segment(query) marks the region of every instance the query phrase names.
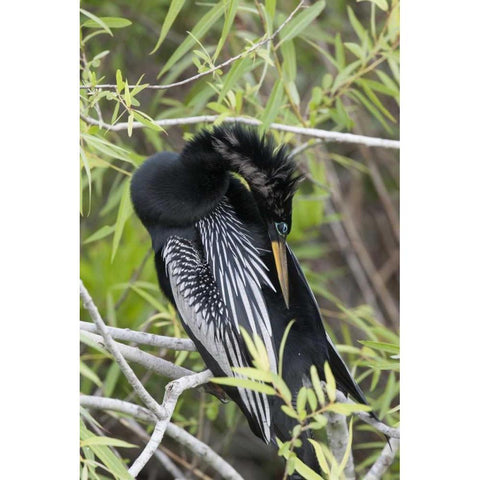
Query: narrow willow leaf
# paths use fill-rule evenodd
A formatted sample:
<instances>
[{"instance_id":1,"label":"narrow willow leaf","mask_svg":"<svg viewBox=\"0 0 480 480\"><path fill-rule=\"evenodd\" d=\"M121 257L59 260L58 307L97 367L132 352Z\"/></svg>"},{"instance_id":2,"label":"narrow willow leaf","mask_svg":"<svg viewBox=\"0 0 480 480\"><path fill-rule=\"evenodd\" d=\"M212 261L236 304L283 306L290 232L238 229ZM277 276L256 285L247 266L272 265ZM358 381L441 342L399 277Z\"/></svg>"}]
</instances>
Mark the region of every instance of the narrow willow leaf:
<instances>
[{"instance_id":1,"label":"narrow willow leaf","mask_svg":"<svg viewBox=\"0 0 480 480\"><path fill-rule=\"evenodd\" d=\"M312 439L309 439L309 441L312 445L314 448L315 453L319 464L321 468L327 475L327 477L330 477L330 468L320 443Z\"/></svg>"},{"instance_id":2,"label":"narrow willow leaf","mask_svg":"<svg viewBox=\"0 0 480 480\"><path fill-rule=\"evenodd\" d=\"M120 369L117 363L113 362L109 368L105 377L103 388L103 392L105 397L111 397L120 376Z\"/></svg>"},{"instance_id":3,"label":"narrow willow leaf","mask_svg":"<svg viewBox=\"0 0 480 480\"><path fill-rule=\"evenodd\" d=\"M134 478L128 473L128 471L125 466L118 457L117 458L107 445L90 445L89 447L93 452L110 471L110 472L117 480L130 480ZM96 436L88 430L83 421L80 421L80 440L83 442L88 440Z\"/></svg>"},{"instance_id":4,"label":"narrow willow leaf","mask_svg":"<svg viewBox=\"0 0 480 480\"><path fill-rule=\"evenodd\" d=\"M127 133L129 137L131 137L133 132L133 123L134 117L133 113L130 113L128 117L127 124Z\"/></svg>"},{"instance_id":5,"label":"narrow willow leaf","mask_svg":"<svg viewBox=\"0 0 480 480\"><path fill-rule=\"evenodd\" d=\"M342 71L345 66L345 55L344 46L341 38L341 34L337 33L335 37L335 57L338 65L338 69Z\"/></svg>"},{"instance_id":6,"label":"narrow willow leaf","mask_svg":"<svg viewBox=\"0 0 480 480\"><path fill-rule=\"evenodd\" d=\"M109 35L113 36L113 34L107 24L98 17L91 13L81 8L80 7L80 12L91 19L91 20L101 28L105 30Z\"/></svg>"},{"instance_id":7,"label":"narrow willow leaf","mask_svg":"<svg viewBox=\"0 0 480 480\"><path fill-rule=\"evenodd\" d=\"M132 285L131 287L134 292L136 293L145 300L158 311L161 312L165 313L167 311L165 307L158 299L147 292L138 286L136 285Z\"/></svg>"},{"instance_id":8,"label":"narrow willow leaf","mask_svg":"<svg viewBox=\"0 0 480 480\"><path fill-rule=\"evenodd\" d=\"M119 28L124 28L129 26L133 23L129 20L124 18L118 17L96 17L103 22L103 24L112 29ZM88 20L82 24L85 27L97 27L98 23L93 20Z\"/></svg>"},{"instance_id":9,"label":"narrow willow leaf","mask_svg":"<svg viewBox=\"0 0 480 480\"><path fill-rule=\"evenodd\" d=\"M336 383L330 367L328 363L329 362L325 362L324 367L324 371L326 382L326 388L328 397L331 402L334 402L336 398Z\"/></svg>"},{"instance_id":10,"label":"narrow willow leaf","mask_svg":"<svg viewBox=\"0 0 480 480\"><path fill-rule=\"evenodd\" d=\"M279 350L279 373L280 377L282 376L283 366L283 361L284 351L287 339L290 331L292 327L295 322L295 319L292 319L288 324L283 334Z\"/></svg>"},{"instance_id":11,"label":"narrow willow leaf","mask_svg":"<svg viewBox=\"0 0 480 480\"><path fill-rule=\"evenodd\" d=\"M314 392L311 388L308 388L307 391L307 397L309 406L311 411L316 411L318 405L318 401L317 397Z\"/></svg>"},{"instance_id":12,"label":"narrow willow leaf","mask_svg":"<svg viewBox=\"0 0 480 480\"><path fill-rule=\"evenodd\" d=\"M391 114L383 105L368 84L364 82L364 83L360 82L362 88L367 96L372 102L388 119L394 123L396 123L396 120Z\"/></svg>"},{"instance_id":13,"label":"narrow willow leaf","mask_svg":"<svg viewBox=\"0 0 480 480\"><path fill-rule=\"evenodd\" d=\"M232 370L236 373L243 375L251 379L267 382L272 382L272 372L269 371L265 371L250 367L232 367Z\"/></svg>"},{"instance_id":14,"label":"narrow willow leaf","mask_svg":"<svg viewBox=\"0 0 480 480\"><path fill-rule=\"evenodd\" d=\"M272 382L274 386L279 392L281 396L287 404L290 404L292 400L292 395L290 390L287 385L283 379L280 375L274 374L272 372Z\"/></svg>"},{"instance_id":15,"label":"narrow willow leaf","mask_svg":"<svg viewBox=\"0 0 480 480\"><path fill-rule=\"evenodd\" d=\"M280 34L281 39L277 46L281 45L282 43L295 37L303 32L320 14L325 7L325 0L320 1L316 2L311 6L309 8L305 9L295 17L285 26Z\"/></svg>"},{"instance_id":16,"label":"narrow willow leaf","mask_svg":"<svg viewBox=\"0 0 480 480\"><path fill-rule=\"evenodd\" d=\"M87 244L104 238L110 235L114 232L114 227L110 225L104 225L94 233L91 235L85 240L84 240L83 244Z\"/></svg>"},{"instance_id":17,"label":"narrow willow leaf","mask_svg":"<svg viewBox=\"0 0 480 480\"><path fill-rule=\"evenodd\" d=\"M318 399L320 404L323 405L325 404L325 398L323 390L316 366L312 365L310 369L310 374L313 387Z\"/></svg>"},{"instance_id":18,"label":"narrow willow leaf","mask_svg":"<svg viewBox=\"0 0 480 480\"><path fill-rule=\"evenodd\" d=\"M371 348L387 352L388 353L398 354L400 351L400 347L397 345L389 343L372 341L359 341L361 344Z\"/></svg>"},{"instance_id":19,"label":"narrow willow leaf","mask_svg":"<svg viewBox=\"0 0 480 480\"><path fill-rule=\"evenodd\" d=\"M368 37L368 34L358 19L355 15L352 8L348 6L347 9L348 16L351 24L355 32L361 41L363 42L366 37Z\"/></svg>"},{"instance_id":20,"label":"narrow willow leaf","mask_svg":"<svg viewBox=\"0 0 480 480\"><path fill-rule=\"evenodd\" d=\"M213 56L213 60L216 60L228 36L231 31L231 27L233 23L239 4L239 0L231 0L225 3L225 20L222 31L221 36L219 41L215 52Z\"/></svg>"},{"instance_id":21,"label":"narrow willow leaf","mask_svg":"<svg viewBox=\"0 0 480 480\"><path fill-rule=\"evenodd\" d=\"M291 82L295 81L297 74L297 64L295 48L293 41L287 41L281 44L281 51L283 59L282 69L287 79L287 81Z\"/></svg>"},{"instance_id":22,"label":"narrow willow leaf","mask_svg":"<svg viewBox=\"0 0 480 480\"><path fill-rule=\"evenodd\" d=\"M300 415L305 412L305 410L307 399L307 391L306 387L301 387L297 395L296 404L297 411Z\"/></svg>"},{"instance_id":23,"label":"narrow willow leaf","mask_svg":"<svg viewBox=\"0 0 480 480\"><path fill-rule=\"evenodd\" d=\"M361 404L345 403L334 403L326 407L328 411L348 416L349 415L356 412L368 412L372 410L370 406Z\"/></svg>"},{"instance_id":24,"label":"narrow willow leaf","mask_svg":"<svg viewBox=\"0 0 480 480\"><path fill-rule=\"evenodd\" d=\"M224 378L212 378L210 381L218 384L239 387L248 389L269 395L275 395L275 391L272 387L262 383L247 379L235 377L226 377Z\"/></svg>"},{"instance_id":25,"label":"narrow willow leaf","mask_svg":"<svg viewBox=\"0 0 480 480\"><path fill-rule=\"evenodd\" d=\"M186 0L172 0L170 3L169 9L165 17L160 33L160 35L155 46L150 53L151 55L158 50L170 29L178 14L181 10Z\"/></svg>"},{"instance_id":26,"label":"narrow willow leaf","mask_svg":"<svg viewBox=\"0 0 480 480\"><path fill-rule=\"evenodd\" d=\"M282 405L281 408L284 413L288 416L292 418L298 418L298 414L297 413L294 409L289 406L286 405Z\"/></svg>"},{"instance_id":27,"label":"narrow willow leaf","mask_svg":"<svg viewBox=\"0 0 480 480\"><path fill-rule=\"evenodd\" d=\"M164 129L154 122L154 120L145 113L137 110L132 110L132 114L135 119L144 125L152 130L157 131L165 131Z\"/></svg>"},{"instance_id":28,"label":"narrow willow leaf","mask_svg":"<svg viewBox=\"0 0 480 480\"><path fill-rule=\"evenodd\" d=\"M248 351L252 357L253 361L258 361L259 357L259 354L257 350L254 342L247 331L247 330L240 326L240 330Z\"/></svg>"},{"instance_id":29,"label":"narrow willow leaf","mask_svg":"<svg viewBox=\"0 0 480 480\"><path fill-rule=\"evenodd\" d=\"M105 445L117 447L128 448L135 448L138 446L122 440L110 437L104 436L92 436L83 441L79 442L81 447L85 447L95 445Z\"/></svg>"},{"instance_id":30,"label":"narrow willow leaf","mask_svg":"<svg viewBox=\"0 0 480 480\"><path fill-rule=\"evenodd\" d=\"M270 21L271 25L275 24L274 23L275 14L276 10L276 0L266 0L265 5L265 9Z\"/></svg>"},{"instance_id":31,"label":"narrow willow leaf","mask_svg":"<svg viewBox=\"0 0 480 480\"><path fill-rule=\"evenodd\" d=\"M263 132L267 130L270 125L275 119L278 112L284 100L284 92L282 83L279 78L275 83L262 115L261 119L263 123L262 127L259 129Z\"/></svg>"},{"instance_id":32,"label":"narrow willow leaf","mask_svg":"<svg viewBox=\"0 0 480 480\"><path fill-rule=\"evenodd\" d=\"M112 246L111 263L114 260L122 235L124 227L126 222L133 212L133 208L131 203L130 194L130 183L129 179L124 181L123 191L118 210L117 215L117 219L114 228L114 234L113 239Z\"/></svg>"},{"instance_id":33,"label":"narrow willow leaf","mask_svg":"<svg viewBox=\"0 0 480 480\"><path fill-rule=\"evenodd\" d=\"M325 479L309 467L298 458L295 458L295 470L299 473L305 478L309 480L323 480Z\"/></svg>"},{"instance_id":34,"label":"narrow willow leaf","mask_svg":"<svg viewBox=\"0 0 480 480\"><path fill-rule=\"evenodd\" d=\"M379 122L383 126L387 132L391 134L392 130L390 126L386 123L385 119L375 105L364 95L356 89L352 89L347 93L349 97L353 97L363 105Z\"/></svg>"},{"instance_id":35,"label":"narrow willow leaf","mask_svg":"<svg viewBox=\"0 0 480 480\"><path fill-rule=\"evenodd\" d=\"M355 43L351 42L345 42L345 47L355 55L355 56L363 61L365 60L365 55L366 53L364 49L359 45Z\"/></svg>"},{"instance_id":36,"label":"narrow willow leaf","mask_svg":"<svg viewBox=\"0 0 480 480\"><path fill-rule=\"evenodd\" d=\"M99 387L101 387L102 383L100 379L96 373L82 361L80 361L80 374L85 377L92 381L94 383Z\"/></svg>"},{"instance_id":37,"label":"narrow willow leaf","mask_svg":"<svg viewBox=\"0 0 480 480\"><path fill-rule=\"evenodd\" d=\"M258 353L259 358L257 360L258 365L256 366L265 371L270 371L270 364L267 351L264 343L259 335L255 333L254 338L255 345Z\"/></svg>"},{"instance_id":38,"label":"narrow willow leaf","mask_svg":"<svg viewBox=\"0 0 480 480\"><path fill-rule=\"evenodd\" d=\"M187 36L184 40L170 57L161 70L158 77L162 76L167 71L181 59L196 43L196 39L201 40L205 34L209 31L214 23L219 19L223 12L223 9L219 8L215 5L212 9L207 12L197 23L191 32L191 35Z\"/></svg>"}]
</instances>

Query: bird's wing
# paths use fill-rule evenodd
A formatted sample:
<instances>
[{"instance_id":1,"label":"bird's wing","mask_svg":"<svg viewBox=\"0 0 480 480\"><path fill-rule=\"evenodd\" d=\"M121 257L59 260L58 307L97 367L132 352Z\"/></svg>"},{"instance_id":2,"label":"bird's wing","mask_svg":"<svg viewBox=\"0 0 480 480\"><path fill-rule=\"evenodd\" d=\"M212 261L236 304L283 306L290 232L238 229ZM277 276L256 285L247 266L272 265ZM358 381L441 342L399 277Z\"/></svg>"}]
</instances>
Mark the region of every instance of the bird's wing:
<instances>
[{"instance_id":1,"label":"bird's wing","mask_svg":"<svg viewBox=\"0 0 480 480\"><path fill-rule=\"evenodd\" d=\"M230 315L230 308L212 272L210 265L203 260L199 251L191 241L175 236L168 239L163 251L163 256L174 299L179 312L190 333L209 355L217 368L226 376L242 377L233 371L231 367L245 367L250 366L238 327ZM266 395L248 389L238 388L238 393L245 410L249 413L250 419L254 424L261 435L267 443L271 440L271 416L269 403Z\"/></svg>"},{"instance_id":2,"label":"bird's wing","mask_svg":"<svg viewBox=\"0 0 480 480\"><path fill-rule=\"evenodd\" d=\"M358 401L364 404L368 404L363 392L350 373L348 368L335 347L327 332L325 331L327 342L328 361L333 374L340 389L349 394ZM319 308L313 293L293 252L287 244L287 254L294 267L297 279L295 280L304 285L305 291L308 291L310 300L315 307L314 310L318 315L318 321L324 331L324 328ZM288 273L292 275L293 271Z\"/></svg>"},{"instance_id":3,"label":"bird's wing","mask_svg":"<svg viewBox=\"0 0 480 480\"><path fill-rule=\"evenodd\" d=\"M254 246L249 233L231 205L224 199L209 215L197 223L207 262L217 285L222 299L228 311L234 329L239 335L241 326L252 336L257 334L265 344L272 372L277 372L277 360L273 344L272 331L268 311L262 291L263 284L275 291L267 275L268 270L261 258L258 249Z\"/></svg>"}]
</instances>

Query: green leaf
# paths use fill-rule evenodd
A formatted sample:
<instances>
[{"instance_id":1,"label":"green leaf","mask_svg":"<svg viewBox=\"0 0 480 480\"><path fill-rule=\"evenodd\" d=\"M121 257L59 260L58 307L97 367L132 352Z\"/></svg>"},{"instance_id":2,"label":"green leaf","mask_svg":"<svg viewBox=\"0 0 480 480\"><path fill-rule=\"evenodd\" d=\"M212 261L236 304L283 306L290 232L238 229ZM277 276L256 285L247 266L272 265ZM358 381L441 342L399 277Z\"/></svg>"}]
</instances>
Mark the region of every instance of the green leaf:
<instances>
[{"instance_id":1,"label":"green leaf","mask_svg":"<svg viewBox=\"0 0 480 480\"><path fill-rule=\"evenodd\" d=\"M301 415L305 410L307 399L307 391L306 387L301 387L297 395L297 402L296 409L297 407L297 412Z\"/></svg>"},{"instance_id":2,"label":"green leaf","mask_svg":"<svg viewBox=\"0 0 480 480\"><path fill-rule=\"evenodd\" d=\"M221 103L225 97L225 96L234 86L238 84L238 80L247 72L254 69L260 62L254 62L251 57L243 57L235 62L223 79L223 86L220 92L218 99L218 103Z\"/></svg>"},{"instance_id":3,"label":"green leaf","mask_svg":"<svg viewBox=\"0 0 480 480\"><path fill-rule=\"evenodd\" d=\"M274 386L279 392L282 397L286 403L290 404L292 399L292 395L287 385L283 379L280 375L274 374L272 372L272 382Z\"/></svg>"},{"instance_id":4,"label":"green leaf","mask_svg":"<svg viewBox=\"0 0 480 480\"><path fill-rule=\"evenodd\" d=\"M351 24L355 32L361 41L363 42L366 37L368 37L368 34L361 24L358 19L355 15L352 8L348 6L347 9L348 16Z\"/></svg>"},{"instance_id":5,"label":"green leaf","mask_svg":"<svg viewBox=\"0 0 480 480\"><path fill-rule=\"evenodd\" d=\"M219 19L224 10L215 5L212 9L207 12L197 23L191 32L191 35L187 36L184 40L170 57L160 72L158 77L162 76L167 71L183 57L196 43L196 39L201 40L205 34L209 31L214 23Z\"/></svg>"},{"instance_id":6,"label":"green leaf","mask_svg":"<svg viewBox=\"0 0 480 480\"><path fill-rule=\"evenodd\" d=\"M261 117L263 124L260 130L263 132L267 130L270 125L275 119L278 112L284 100L284 92L282 83L279 78L275 83L269 98L265 107L265 109Z\"/></svg>"},{"instance_id":7,"label":"green leaf","mask_svg":"<svg viewBox=\"0 0 480 480\"><path fill-rule=\"evenodd\" d=\"M145 113L140 111L134 110L132 110L133 117L138 121L144 125L152 130L157 131L166 131L156 123L155 124L153 119Z\"/></svg>"},{"instance_id":8,"label":"green leaf","mask_svg":"<svg viewBox=\"0 0 480 480\"><path fill-rule=\"evenodd\" d=\"M101 20L104 25L112 29L119 28L124 28L131 25L133 23L129 20L124 18L118 17L97 17L97 20ZM98 22L93 20L88 20L83 23L83 27L91 27L95 28L98 27Z\"/></svg>"},{"instance_id":9,"label":"green leaf","mask_svg":"<svg viewBox=\"0 0 480 480\"><path fill-rule=\"evenodd\" d=\"M233 23L239 4L239 0L230 0L225 3L225 20L222 31L221 36L214 54L213 58L214 62L217 58L225 42L228 35L231 31L231 27Z\"/></svg>"},{"instance_id":10,"label":"green leaf","mask_svg":"<svg viewBox=\"0 0 480 480\"><path fill-rule=\"evenodd\" d=\"M130 217L133 212L133 208L131 203L130 194L130 183L129 179L124 181L123 191L117 214L117 219L114 228L114 233L112 246L111 263L114 260L120 241L126 221Z\"/></svg>"},{"instance_id":11,"label":"green leaf","mask_svg":"<svg viewBox=\"0 0 480 480\"><path fill-rule=\"evenodd\" d=\"M279 364L278 362L279 367L278 372L281 378L282 375L283 367L283 361L284 351L287 339L290 331L292 327L295 322L295 319L292 319L288 324L283 334L279 350Z\"/></svg>"},{"instance_id":12,"label":"green leaf","mask_svg":"<svg viewBox=\"0 0 480 480\"><path fill-rule=\"evenodd\" d=\"M81 8L80 7L80 12L91 19L91 20L110 35L113 36L113 34L107 24L100 18L89 12Z\"/></svg>"},{"instance_id":13,"label":"green leaf","mask_svg":"<svg viewBox=\"0 0 480 480\"><path fill-rule=\"evenodd\" d=\"M338 69L342 71L345 66L345 53L343 44L340 33L337 33L335 37L335 57L338 65Z\"/></svg>"},{"instance_id":14,"label":"green leaf","mask_svg":"<svg viewBox=\"0 0 480 480\"><path fill-rule=\"evenodd\" d=\"M102 383L100 379L94 371L87 366L84 362L80 361L80 374L89 379L99 387L101 387Z\"/></svg>"},{"instance_id":15,"label":"green leaf","mask_svg":"<svg viewBox=\"0 0 480 480\"><path fill-rule=\"evenodd\" d=\"M107 445L92 444L89 447L93 452L103 463L114 477L119 480L130 480L134 478L128 473L128 471L125 466L121 461L110 449ZM81 443L91 439L96 436L88 430L83 421L80 421L80 437Z\"/></svg>"},{"instance_id":16,"label":"green leaf","mask_svg":"<svg viewBox=\"0 0 480 480\"><path fill-rule=\"evenodd\" d=\"M351 42L347 42L344 44L347 49L352 52L355 56L363 61L365 60L365 55L366 53L364 49L359 45L355 43Z\"/></svg>"},{"instance_id":17,"label":"green leaf","mask_svg":"<svg viewBox=\"0 0 480 480\"><path fill-rule=\"evenodd\" d=\"M232 370L236 373L243 375L251 379L267 382L272 382L272 372L268 371L264 371L256 368L248 367L232 367Z\"/></svg>"},{"instance_id":18,"label":"green leaf","mask_svg":"<svg viewBox=\"0 0 480 480\"><path fill-rule=\"evenodd\" d=\"M370 406L361 404L347 403L334 403L328 406L327 405L327 410L336 413L348 416L349 415L356 412L368 412L372 410Z\"/></svg>"},{"instance_id":19,"label":"green leaf","mask_svg":"<svg viewBox=\"0 0 480 480\"><path fill-rule=\"evenodd\" d=\"M135 448L138 446L122 440L110 437L104 436L92 436L83 441L80 442L81 448L94 445L106 445L115 447L130 448Z\"/></svg>"},{"instance_id":20,"label":"green leaf","mask_svg":"<svg viewBox=\"0 0 480 480\"><path fill-rule=\"evenodd\" d=\"M291 39L304 32L305 28L312 23L325 7L325 2L326 1L322 0L315 3L311 6L309 8L305 9L290 21L283 29L280 33L281 39L277 46L281 45L284 42Z\"/></svg>"},{"instance_id":21,"label":"green leaf","mask_svg":"<svg viewBox=\"0 0 480 480\"><path fill-rule=\"evenodd\" d=\"M248 389L269 395L275 395L276 393L272 387L265 384L257 382L253 380L246 379L235 377L227 377L223 378L212 378L211 382L217 383L219 384L233 386Z\"/></svg>"},{"instance_id":22,"label":"green leaf","mask_svg":"<svg viewBox=\"0 0 480 480\"><path fill-rule=\"evenodd\" d=\"M103 390L104 396L109 397L111 396L114 390L120 375L120 369L117 363L113 362L109 368L105 377L104 385L103 386Z\"/></svg>"},{"instance_id":23,"label":"green leaf","mask_svg":"<svg viewBox=\"0 0 480 480\"><path fill-rule=\"evenodd\" d=\"M166 16L161 29L159 38L154 48L150 53L151 54L157 51L165 38L172 25L176 18L178 14L181 10L186 0L172 0L170 3L169 9Z\"/></svg>"},{"instance_id":24,"label":"green leaf","mask_svg":"<svg viewBox=\"0 0 480 480\"><path fill-rule=\"evenodd\" d=\"M326 388L328 397L331 402L334 402L336 398L336 383L330 367L328 363L329 362L325 362L324 367L324 371L326 382Z\"/></svg>"},{"instance_id":25,"label":"green leaf","mask_svg":"<svg viewBox=\"0 0 480 480\"><path fill-rule=\"evenodd\" d=\"M114 232L114 227L110 225L104 225L94 233L91 235L85 240L84 240L83 244L87 244L104 238L110 235Z\"/></svg>"},{"instance_id":26,"label":"green leaf","mask_svg":"<svg viewBox=\"0 0 480 480\"><path fill-rule=\"evenodd\" d=\"M326 458L322 448L322 445L318 442L312 439L308 439L314 448L315 453L319 464L322 470L327 474L327 478L330 477L330 469Z\"/></svg>"},{"instance_id":27,"label":"green leaf","mask_svg":"<svg viewBox=\"0 0 480 480\"><path fill-rule=\"evenodd\" d=\"M387 0L356 0L357 2L368 1L374 4L384 11L387 11L389 7L388 4Z\"/></svg>"},{"instance_id":28,"label":"green leaf","mask_svg":"<svg viewBox=\"0 0 480 480\"><path fill-rule=\"evenodd\" d=\"M374 349L383 351L389 353L398 354L400 351L400 347L397 345L389 343L372 341L359 341L361 344Z\"/></svg>"},{"instance_id":29,"label":"green leaf","mask_svg":"<svg viewBox=\"0 0 480 480\"><path fill-rule=\"evenodd\" d=\"M297 457L294 461L295 469L298 473L299 473L305 478L309 480L323 480L325 479L309 467L304 463Z\"/></svg>"},{"instance_id":30,"label":"green leaf","mask_svg":"<svg viewBox=\"0 0 480 480\"><path fill-rule=\"evenodd\" d=\"M292 418L298 418L298 414L297 413L294 409L289 406L285 405L282 405L281 408L284 413L288 416Z\"/></svg>"},{"instance_id":31,"label":"green leaf","mask_svg":"<svg viewBox=\"0 0 480 480\"><path fill-rule=\"evenodd\" d=\"M312 365L310 369L310 372L312 384L315 392L320 403L320 404L324 405L325 403L325 398L323 390L316 366Z\"/></svg>"}]
</instances>

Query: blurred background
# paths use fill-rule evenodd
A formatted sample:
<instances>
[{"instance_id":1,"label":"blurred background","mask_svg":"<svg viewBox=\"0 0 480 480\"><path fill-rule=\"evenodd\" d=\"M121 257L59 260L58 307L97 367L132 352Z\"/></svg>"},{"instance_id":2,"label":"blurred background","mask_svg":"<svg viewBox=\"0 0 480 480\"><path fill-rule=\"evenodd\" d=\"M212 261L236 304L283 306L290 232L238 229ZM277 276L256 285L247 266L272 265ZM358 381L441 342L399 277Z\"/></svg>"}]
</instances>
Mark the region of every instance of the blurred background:
<instances>
[{"instance_id":1,"label":"blurred background","mask_svg":"<svg viewBox=\"0 0 480 480\"><path fill-rule=\"evenodd\" d=\"M277 143L286 143L306 177L294 200L293 229L288 239L305 272L318 301L329 332L381 420L394 427L399 425L399 149L323 141L270 128L271 122L392 139L399 139L399 4L396 0L316 2L305 2L300 11L272 41L219 70L178 86L157 90L150 86L172 84L212 68L244 51L279 27L299 3L294 1L238 1L212 2L143 0L136 2L81 1L80 101L81 182L81 277L108 325L185 338L178 316L158 289L148 234L133 214L128 191L131 174L149 155L162 150L178 151L199 129L210 126L212 122L185 124L180 119L208 115L252 117L262 122L261 130L273 135ZM212 447L249 480L283 478L283 459L252 434L234 403L224 404L201 390L187 391L177 406L173 421ZM106 352L82 338L81 355L81 393L124 399L133 399L129 385ZM353 451L359 479L368 470L385 444L385 438L355 419ZM117 448L123 458L135 459L145 442L122 417L106 414L94 414L102 432L139 446L139 448ZM186 478L217 478L213 472L181 446L167 437L160 448L183 471ZM199 372L205 367L198 353L178 352L148 348L144 350ZM135 370L150 393L161 401L167 381L137 366ZM174 478L153 458L138 478L147 479ZM159 128L153 120L178 119L178 125ZM398 458L383 479L398 479ZM83 468L86 478L94 478L91 468ZM96 478L113 478L99 469Z\"/></svg>"}]
</instances>

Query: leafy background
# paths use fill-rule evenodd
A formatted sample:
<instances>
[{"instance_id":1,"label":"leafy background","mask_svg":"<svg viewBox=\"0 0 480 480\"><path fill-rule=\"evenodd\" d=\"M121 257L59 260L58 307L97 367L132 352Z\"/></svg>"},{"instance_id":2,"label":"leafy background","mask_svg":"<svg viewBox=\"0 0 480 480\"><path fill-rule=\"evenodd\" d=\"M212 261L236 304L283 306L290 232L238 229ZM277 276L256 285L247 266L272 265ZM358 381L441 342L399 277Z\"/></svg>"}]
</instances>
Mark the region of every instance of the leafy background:
<instances>
[{"instance_id":1,"label":"leafy background","mask_svg":"<svg viewBox=\"0 0 480 480\"><path fill-rule=\"evenodd\" d=\"M128 183L135 168L157 150L178 150L196 131L211 124L194 123L159 129L152 120L181 119L199 115L240 116L259 119L276 141L299 151L295 159L307 177L295 199L293 229L289 241L303 267L320 304L328 330L383 422L396 426L399 418L398 329L398 248L399 151L351 144L317 142L306 137L267 128L272 122L396 139L399 135L399 2L386 0L366 1L305 2L304 7L274 40L224 68L180 86L158 90L147 86L172 83L197 74L241 53L274 30L286 19L298 2L209 2L144 0L139 2L81 1L81 37L80 70L82 86L113 84L114 88L82 88L80 92L81 190L81 277L109 325L176 336L185 336L175 312L157 288L149 237L132 212ZM196 390L184 393L174 415L174 421L209 444L247 478L282 478L283 464L275 452L253 436L234 404L220 405L217 399ZM83 341L81 351L81 392L124 399L131 398L130 388L108 353ZM353 451L359 476L366 471L386 442L367 425L355 421ZM109 417L100 415L96 418L108 435L141 447L143 441ZM148 350L198 372L205 366L197 353ZM139 368L134 368L153 397L162 398L166 381ZM201 461L167 440L161 447L204 471ZM140 450L116 444L124 459L134 459ZM101 478L106 472L83 464L82 475ZM127 128L118 131L92 124L92 117L105 125L127 122ZM170 478L149 476L160 468L151 461L139 478ZM398 478L398 459L384 478ZM133 122L141 122L144 128L132 129Z\"/></svg>"}]
</instances>

